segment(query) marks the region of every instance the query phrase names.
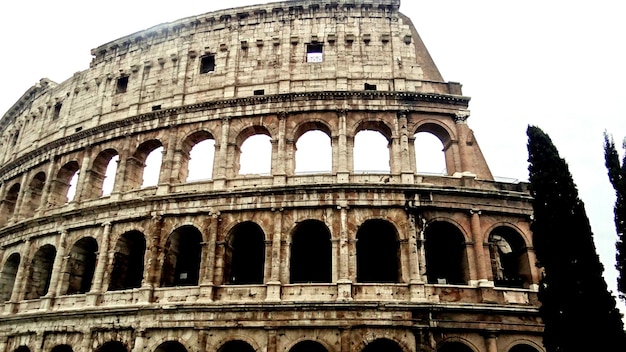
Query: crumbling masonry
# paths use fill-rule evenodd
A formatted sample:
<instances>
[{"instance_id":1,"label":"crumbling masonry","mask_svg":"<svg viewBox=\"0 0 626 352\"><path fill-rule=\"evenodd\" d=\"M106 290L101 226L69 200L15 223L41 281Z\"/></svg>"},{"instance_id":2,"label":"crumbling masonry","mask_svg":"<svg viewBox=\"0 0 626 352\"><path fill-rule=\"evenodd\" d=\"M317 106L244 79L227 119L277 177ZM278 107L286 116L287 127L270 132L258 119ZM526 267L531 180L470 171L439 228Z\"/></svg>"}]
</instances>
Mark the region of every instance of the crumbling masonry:
<instances>
[{"instance_id":1,"label":"crumbling masonry","mask_svg":"<svg viewBox=\"0 0 626 352\"><path fill-rule=\"evenodd\" d=\"M400 0L298 0L214 12L167 23L116 40L94 49L90 68L59 84L44 79L26 93L0 120L0 352L164 352L229 351L284 352L420 351L543 352L536 291L539 278L529 230L531 208L526 184L495 182L467 122L469 98L462 95L460 83L444 82L410 20L399 12ZM389 169L379 173L359 172L354 167L355 136L365 130L376 132L388 140ZM296 142L311 130L324 133L333 165L323 173L296 173ZM416 170L415 135L428 131L441 140L445 153L446 175L419 174ZM268 136L271 152L270 174L241 174L240 157L243 142L256 135ZM206 140L214 145L206 160L207 177L188 180L193 148ZM156 153L162 157L158 180L146 185L143 175L147 157Z\"/></svg>"}]
</instances>

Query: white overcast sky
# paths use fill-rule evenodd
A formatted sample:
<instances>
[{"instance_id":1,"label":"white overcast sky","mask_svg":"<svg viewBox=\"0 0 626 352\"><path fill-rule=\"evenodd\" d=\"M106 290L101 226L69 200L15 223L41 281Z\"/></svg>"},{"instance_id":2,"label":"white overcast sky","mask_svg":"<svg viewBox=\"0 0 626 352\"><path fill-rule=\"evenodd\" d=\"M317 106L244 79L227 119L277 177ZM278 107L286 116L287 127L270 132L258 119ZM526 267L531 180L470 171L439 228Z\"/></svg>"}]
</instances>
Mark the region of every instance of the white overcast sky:
<instances>
[{"instance_id":1,"label":"white overcast sky","mask_svg":"<svg viewBox=\"0 0 626 352\"><path fill-rule=\"evenodd\" d=\"M539 0L513 1L487 0L442 0L418 1L403 0L400 10L412 20L446 81L462 82L464 94L472 97L469 122L494 175L527 180L526 128L528 124L538 125L550 135L563 157L567 160L590 217L609 286L615 293L614 244L616 237L612 217L612 208L615 197L607 178L603 161L602 134L605 129L614 134L619 146L626 132L626 3L618 0ZM262 0L231 0L227 2L182 0L171 1L111 0L97 2L54 0L4 1L0 7L0 34L2 50L0 56L0 116L26 91L43 76L59 82L69 79L73 73L87 69L91 59L90 50L115 39L161 23L229 7L257 4Z\"/></svg>"}]
</instances>

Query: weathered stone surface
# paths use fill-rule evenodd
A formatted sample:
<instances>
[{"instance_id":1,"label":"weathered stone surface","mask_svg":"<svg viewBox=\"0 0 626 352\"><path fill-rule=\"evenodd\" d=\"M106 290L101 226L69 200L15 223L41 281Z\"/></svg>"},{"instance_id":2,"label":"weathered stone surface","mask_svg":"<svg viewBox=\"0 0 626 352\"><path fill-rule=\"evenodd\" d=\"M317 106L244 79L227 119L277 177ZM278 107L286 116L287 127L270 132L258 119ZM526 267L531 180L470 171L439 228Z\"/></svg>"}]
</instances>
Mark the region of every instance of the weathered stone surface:
<instances>
[{"instance_id":1,"label":"weathered stone surface","mask_svg":"<svg viewBox=\"0 0 626 352\"><path fill-rule=\"evenodd\" d=\"M444 82L409 19L399 13L399 0L290 1L209 13L168 23L116 40L93 50L92 67L59 84L45 80L28 91L0 120L0 301L0 351L254 351L489 351L542 351L536 289L539 280L529 229L531 210L527 185L495 182L467 123L469 98L462 95L460 83ZM379 131L389 142L389 170L375 174L354 170L354 139L363 129ZM296 141L308 131L323 131L331 141L332 167L325 173L296 173ZM417 174L413 136L419 132L431 132L443 142L447 175ZM268 175L239 175L241 146L248 137L261 134L271 137L271 167ZM209 178L188 182L192 147L205 140L214 140L215 150ZM141 187L147 155L162 147L162 163L156 185ZM111 160L118 165L111 191L102 193ZM77 174L76 194L69 202L67 192Z\"/></svg>"}]
</instances>

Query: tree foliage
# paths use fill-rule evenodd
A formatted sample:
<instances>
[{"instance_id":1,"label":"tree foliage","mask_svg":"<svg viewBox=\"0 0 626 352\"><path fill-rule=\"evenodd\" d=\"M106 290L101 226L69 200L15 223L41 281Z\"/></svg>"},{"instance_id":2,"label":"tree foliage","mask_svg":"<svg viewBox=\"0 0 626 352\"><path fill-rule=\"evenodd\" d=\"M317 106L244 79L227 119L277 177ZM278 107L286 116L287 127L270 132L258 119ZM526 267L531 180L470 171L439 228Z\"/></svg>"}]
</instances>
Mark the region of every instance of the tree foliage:
<instances>
[{"instance_id":1,"label":"tree foliage","mask_svg":"<svg viewBox=\"0 0 626 352\"><path fill-rule=\"evenodd\" d=\"M616 243L616 267L618 271L618 276L617 283L621 298L626 301L626 155L620 165L619 156L612 138L606 132L604 138L605 164L607 168L609 179L616 193L616 200L614 208L614 220L618 239ZM626 149L626 143L622 146Z\"/></svg>"},{"instance_id":2,"label":"tree foliage","mask_svg":"<svg viewBox=\"0 0 626 352\"><path fill-rule=\"evenodd\" d=\"M536 126L529 126L527 131L528 139L530 189L533 200L534 221L531 226L534 246L539 266L544 270L539 292L539 298L541 302L540 313L545 325L543 342L548 352L559 352L608 350L613 351L626 350L626 335L623 329L623 323L614 298L608 290L602 274L604 269L597 254L590 225L583 203L580 199L567 164L560 156L548 135Z\"/></svg>"}]
</instances>

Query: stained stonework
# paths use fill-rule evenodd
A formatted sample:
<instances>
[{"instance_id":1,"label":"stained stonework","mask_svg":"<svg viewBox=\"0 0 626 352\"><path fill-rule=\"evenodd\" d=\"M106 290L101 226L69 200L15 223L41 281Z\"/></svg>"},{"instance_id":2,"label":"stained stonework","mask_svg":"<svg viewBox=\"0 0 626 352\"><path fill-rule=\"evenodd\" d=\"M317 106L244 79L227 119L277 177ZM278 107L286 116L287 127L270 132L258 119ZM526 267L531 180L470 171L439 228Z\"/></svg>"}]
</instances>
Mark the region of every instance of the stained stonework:
<instances>
[{"instance_id":1,"label":"stained stonework","mask_svg":"<svg viewBox=\"0 0 626 352\"><path fill-rule=\"evenodd\" d=\"M300 0L219 11L163 24L95 48L90 68L59 84L44 79L28 91L0 120L0 352L125 351L129 352L244 351L270 352L429 351L543 351L536 290L539 280L529 226L532 211L526 184L495 182L468 123L468 102L458 83L444 82L410 20L399 12L400 0L360 0L308 1ZM296 173L296 141L309 131L322 131L329 139L332 162L328 173ZM379 132L388 141L389 170L373 173L354 170L355 135L364 130ZM419 174L416 170L415 134L426 131L438 137L444 147L446 175ZM271 145L270 174L241 174L241 147L249 136L267 135ZM191 152L203 140L215 144L209 178L188 181ZM156 149L163 157L156 185L142 186L146 160ZM103 192L103 184L113 181L112 189ZM106 175L111 165L118 167L113 175Z\"/></svg>"}]
</instances>

